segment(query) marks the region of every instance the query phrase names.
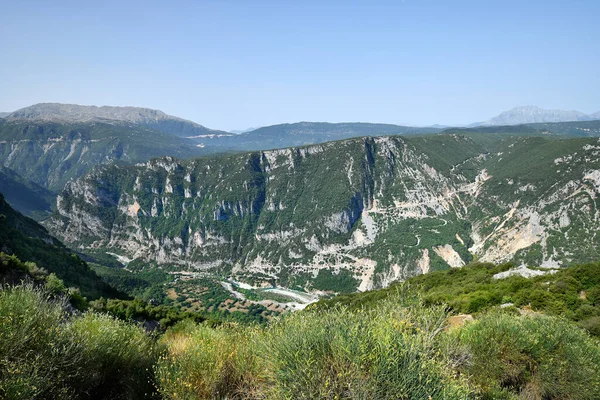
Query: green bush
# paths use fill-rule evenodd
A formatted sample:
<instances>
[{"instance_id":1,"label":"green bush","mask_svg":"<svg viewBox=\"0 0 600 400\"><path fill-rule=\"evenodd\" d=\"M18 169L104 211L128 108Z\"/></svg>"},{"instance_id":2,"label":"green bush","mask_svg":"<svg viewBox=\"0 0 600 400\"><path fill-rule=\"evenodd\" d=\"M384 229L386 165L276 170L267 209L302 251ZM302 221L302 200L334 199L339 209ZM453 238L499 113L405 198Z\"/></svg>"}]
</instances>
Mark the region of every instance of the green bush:
<instances>
[{"instance_id":1,"label":"green bush","mask_svg":"<svg viewBox=\"0 0 600 400\"><path fill-rule=\"evenodd\" d=\"M71 385L77 389L78 393L89 393L91 398L104 398L108 399L119 398L133 399L142 398L151 395L153 391L152 380L152 368L159 355L159 351L153 339L141 328L107 315L88 312L74 319L64 327L64 333L71 341L79 344L81 348L82 367L85 367L77 380L72 381Z\"/></svg>"},{"instance_id":2,"label":"green bush","mask_svg":"<svg viewBox=\"0 0 600 400\"><path fill-rule=\"evenodd\" d=\"M447 311L443 305L425 305L407 286L377 300L377 307L340 306L314 307L275 319L267 326L224 323L216 327L185 318L159 338L150 336L138 325L104 314L89 312L77 315L66 314L67 300L53 295L48 289L30 284L3 288L0 292L0 399L132 399L153 398L176 399L490 399L600 399L600 343L567 319L535 314L522 317L516 307L480 313L474 321L462 326L456 323L447 331ZM600 330L600 317L594 316L577 322L589 331ZM587 305L581 309L581 316L591 310Z\"/></svg>"},{"instance_id":3,"label":"green bush","mask_svg":"<svg viewBox=\"0 0 600 400\"><path fill-rule=\"evenodd\" d=\"M246 399L259 398L262 387L264 368L255 352L255 348L251 343L256 332L253 328L242 329L238 326L222 326L216 329L198 325L188 320L179 323L165 334L161 341L167 345L168 351L158 362L155 368L156 378L159 393L166 399L218 399L222 398L237 399L242 398Z\"/></svg>"},{"instance_id":4,"label":"green bush","mask_svg":"<svg viewBox=\"0 0 600 400\"><path fill-rule=\"evenodd\" d=\"M53 273L51 273L46 277L45 288L52 294L56 295L63 294L65 293L67 289L64 284L64 282Z\"/></svg>"},{"instance_id":5,"label":"green bush","mask_svg":"<svg viewBox=\"0 0 600 400\"><path fill-rule=\"evenodd\" d=\"M159 392L167 399L249 398L290 399L429 399L459 399L470 398L465 382L452 377L445 358L436 347L436 338L441 332L447 315L441 307L427 309L417 303L405 307L398 303L405 300L397 297L384 302L377 310L366 312L352 312L343 307L321 312L302 312L289 315L265 328L257 327L222 327L216 329L184 323L167 332L163 340L170 350L158 363L156 373Z\"/></svg>"},{"instance_id":6,"label":"green bush","mask_svg":"<svg viewBox=\"0 0 600 400\"><path fill-rule=\"evenodd\" d=\"M78 369L81 365L80 348L79 344L68 340L61 331L61 324L65 316L64 309L67 303L64 299L52 299L47 291L28 285L13 287L5 287L0 290L0 398L11 399L58 398L72 394L66 384L69 379L78 377Z\"/></svg>"},{"instance_id":7,"label":"green bush","mask_svg":"<svg viewBox=\"0 0 600 400\"><path fill-rule=\"evenodd\" d=\"M140 328L105 315L88 313L77 317L67 315L65 311L69 302L64 298L53 298L51 293L43 288L30 285L13 286L0 289L0 398L7 399L114 399L118 398L137 399L152 394L152 366L158 356L154 341Z\"/></svg>"},{"instance_id":8,"label":"green bush","mask_svg":"<svg viewBox=\"0 0 600 400\"><path fill-rule=\"evenodd\" d=\"M466 326L451 333L469 356L458 367L460 372L468 375L482 397L486 399L507 398L517 397L527 399L600 399L600 347L597 341L570 322L561 318L546 316L516 316L501 312L493 312Z\"/></svg>"},{"instance_id":9,"label":"green bush","mask_svg":"<svg viewBox=\"0 0 600 400\"><path fill-rule=\"evenodd\" d=\"M274 398L310 399L314 398L379 399L460 399L469 397L462 382L452 379L446 366L446 359L436 350L436 338L444 326L446 314L442 307L425 308L419 303L403 305L407 301L400 294L380 303L379 308L368 311L362 310L354 312L338 307L325 311L296 313L267 328L261 351L272 374L272 394Z\"/></svg>"},{"instance_id":10,"label":"green bush","mask_svg":"<svg viewBox=\"0 0 600 400\"><path fill-rule=\"evenodd\" d=\"M600 316L594 316L583 320L579 322L579 326L586 330L591 334L595 336L600 336Z\"/></svg>"}]
</instances>

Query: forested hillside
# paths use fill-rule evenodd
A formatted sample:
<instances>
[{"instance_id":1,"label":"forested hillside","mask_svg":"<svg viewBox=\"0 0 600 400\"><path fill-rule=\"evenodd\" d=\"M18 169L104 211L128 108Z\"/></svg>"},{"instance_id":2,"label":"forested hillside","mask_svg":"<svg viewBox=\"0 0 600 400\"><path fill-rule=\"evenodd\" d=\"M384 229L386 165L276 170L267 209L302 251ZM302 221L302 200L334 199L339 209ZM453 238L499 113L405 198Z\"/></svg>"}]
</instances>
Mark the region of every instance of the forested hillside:
<instances>
[{"instance_id":1,"label":"forested hillside","mask_svg":"<svg viewBox=\"0 0 600 400\"><path fill-rule=\"evenodd\" d=\"M124 294L106 284L88 265L59 241L49 234L46 229L33 220L17 212L8 205L0 193L0 252L15 256L22 260L30 263L27 273L35 275L37 270L42 275L52 273L62 280L67 287L74 287L81 291L81 294L91 300L103 297L126 298ZM18 265L4 263L5 270L3 275L8 275L10 281L18 282L21 275L17 267L16 276L11 265Z\"/></svg>"}]
</instances>

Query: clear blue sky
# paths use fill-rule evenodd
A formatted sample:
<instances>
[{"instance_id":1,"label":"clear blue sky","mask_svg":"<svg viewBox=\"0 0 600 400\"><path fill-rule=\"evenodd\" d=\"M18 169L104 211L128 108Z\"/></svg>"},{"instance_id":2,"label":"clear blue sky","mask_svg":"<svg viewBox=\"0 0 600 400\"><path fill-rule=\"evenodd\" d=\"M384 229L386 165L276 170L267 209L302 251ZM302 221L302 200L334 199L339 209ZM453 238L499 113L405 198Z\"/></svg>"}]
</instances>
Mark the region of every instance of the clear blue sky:
<instances>
[{"instance_id":1,"label":"clear blue sky","mask_svg":"<svg viewBox=\"0 0 600 400\"><path fill-rule=\"evenodd\" d=\"M458 124L484 120L514 106L535 104L545 108L574 109L589 113L600 111L600 1L504 0L306 1L60 1L0 0L0 111L10 111L39 102L58 102L94 105L131 105L155 108L219 129L236 129L293 121L360 121L417 124Z\"/></svg>"}]
</instances>

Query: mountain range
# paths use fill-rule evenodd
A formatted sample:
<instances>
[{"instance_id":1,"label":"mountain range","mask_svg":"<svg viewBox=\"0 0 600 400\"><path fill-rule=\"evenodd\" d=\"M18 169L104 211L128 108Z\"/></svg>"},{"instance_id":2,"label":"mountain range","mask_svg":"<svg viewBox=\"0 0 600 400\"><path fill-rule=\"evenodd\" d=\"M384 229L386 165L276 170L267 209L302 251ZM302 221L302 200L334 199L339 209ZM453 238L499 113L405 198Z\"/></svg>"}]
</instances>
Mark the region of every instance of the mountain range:
<instances>
[{"instance_id":1,"label":"mountain range","mask_svg":"<svg viewBox=\"0 0 600 400\"><path fill-rule=\"evenodd\" d=\"M423 134L441 132L443 129L431 127L427 128L403 126L388 124L364 123L336 123L314 122L299 122L290 124L282 124L258 128L248 132L234 135L204 135L200 137L192 138L208 149L238 150L264 150L321 143L331 141L363 136L373 136Z\"/></svg>"},{"instance_id":2,"label":"mountain range","mask_svg":"<svg viewBox=\"0 0 600 400\"><path fill-rule=\"evenodd\" d=\"M3 166L19 176L20 182L28 181L28 186L35 185L54 192L61 190L67 181L80 177L99 164L118 162L133 164L147 161L154 157L167 156L187 158L219 153L257 151L315 144L363 136L372 136L453 133L493 133L523 135L600 136L599 120L500 126L492 124L555 119L588 119L580 113L541 110L536 107L519 107L473 128L413 127L386 124L302 122L261 127L245 133L236 134L210 129L198 124L151 109L132 107L102 107L49 103L42 103L15 111L0 119L0 157ZM36 201L40 209L32 210L31 205L13 204L29 215L36 211L38 216L47 213L47 207ZM14 196L8 195L9 201L14 201Z\"/></svg>"},{"instance_id":3,"label":"mountain range","mask_svg":"<svg viewBox=\"0 0 600 400\"><path fill-rule=\"evenodd\" d=\"M281 124L258 128L254 127L243 130L233 130L229 132L207 128L195 122L169 115L159 110L138 107L92 106L85 106L72 104L50 103L40 103L11 112L0 112L0 118L11 120L46 121L68 123L101 122L121 122L139 125L183 137L211 135L222 135L227 133L244 134L258 131L262 129L275 130L280 128L284 131L291 131L291 134L303 134L314 135L323 129L316 122L302 122L294 124ZM484 126L514 125L536 123L584 121L600 119L600 111L592 114L587 114L573 110L554 110L544 109L537 106L530 105L515 107L483 122L478 122L467 125L467 127ZM363 124L383 129L380 134L400 132L406 133L406 126L398 126L387 124ZM337 132L343 136L343 132L349 133L349 127L352 123L330 124ZM443 129L451 126L435 124L425 128ZM397 132L390 132L391 128Z\"/></svg>"},{"instance_id":4,"label":"mountain range","mask_svg":"<svg viewBox=\"0 0 600 400\"><path fill-rule=\"evenodd\" d=\"M43 220L46 227L66 244L95 256L113 254L122 262L137 266L152 265L174 272L182 271L229 275L261 285L269 282L304 290L335 290L343 282L344 290L369 289L420 273L464 265L474 259L496 262L508 261L554 267L597 258L594 229L600 228L596 215L599 120L548 122L496 126L491 123L471 128L419 128L385 124L303 122L262 127L240 135L218 131L154 110L129 107L94 107L42 104L16 111L0 120L0 189L12 205L27 214ZM545 113L530 106L490 121L507 123L528 114L528 121L582 117L578 114Z\"/></svg>"}]
</instances>

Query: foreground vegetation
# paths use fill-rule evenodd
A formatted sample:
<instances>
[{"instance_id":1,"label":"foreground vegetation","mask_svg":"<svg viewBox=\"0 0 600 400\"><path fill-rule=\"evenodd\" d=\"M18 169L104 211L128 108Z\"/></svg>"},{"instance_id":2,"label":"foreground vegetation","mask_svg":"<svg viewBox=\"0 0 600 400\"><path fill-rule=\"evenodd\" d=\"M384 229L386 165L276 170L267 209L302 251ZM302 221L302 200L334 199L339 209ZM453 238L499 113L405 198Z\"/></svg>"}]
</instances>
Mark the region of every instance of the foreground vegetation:
<instances>
[{"instance_id":1,"label":"foreground vegetation","mask_svg":"<svg viewBox=\"0 0 600 400\"><path fill-rule=\"evenodd\" d=\"M139 327L102 314L86 313L68 318L66 300L61 297L52 297L46 290L29 285L4 288L0 293L0 398L12 399L105 398L140 398L153 391L149 373L160 351L154 340Z\"/></svg>"},{"instance_id":2,"label":"foreground vegetation","mask_svg":"<svg viewBox=\"0 0 600 400\"><path fill-rule=\"evenodd\" d=\"M512 309L490 309L464 325L449 326L447 309L443 306L426 304L406 286L398 287L375 307L351 308L339 305L296 313L274 320L266 326L226 323L216 326L185 319L161 335L147 333L141 326L98 312L69 313L65 297L53 295L46 289L28 284L4 287L0 294L0 398L26 399L130 399L153 398L178 399L372 399L591 399L600 398L600 342L567 319L539 314L521 315Z\"/></svg>"}]
</instances>

